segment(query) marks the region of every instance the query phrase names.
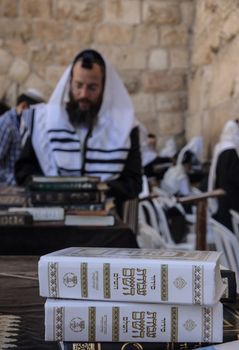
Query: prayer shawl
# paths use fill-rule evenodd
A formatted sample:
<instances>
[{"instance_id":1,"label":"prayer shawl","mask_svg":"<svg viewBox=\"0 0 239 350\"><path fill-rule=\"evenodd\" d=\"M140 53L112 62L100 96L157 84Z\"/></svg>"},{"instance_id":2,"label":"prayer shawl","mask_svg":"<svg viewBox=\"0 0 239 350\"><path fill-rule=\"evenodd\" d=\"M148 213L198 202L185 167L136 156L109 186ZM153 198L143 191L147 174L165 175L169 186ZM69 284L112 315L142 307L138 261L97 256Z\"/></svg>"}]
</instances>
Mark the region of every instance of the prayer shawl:
<instances>
[{"instance_id":1,"label":"prayer shawl","mask_svg":"<svg viewBox=\"0 0 239 350\"><path fill-rule=\"evenodd\" d=\"M184 155L187 152L185 151L190 151L195 155L199 162L202 162L203 154L203 140L201 136L196 136L192 138L189 143L184 146L179 153L178 157L177 158L177 164L182 164Z\"/></svg>"},{"instance_id":2,"label":"prayer shawl","mask_svg":"<svg viewBox=\"0 0 239 350\"><path fill-rule=\"evenodd\" d=\"M219 144L218 142L214 148L212 161L209 173L208 184L208 191L212 191L215 187L216 181L216 171L218 159L221 153L226 150L231 149L235 149L239 157L239 127L237 122L232 120L229 120L225 125L221 134ZM209 206L213 214L217 211L218 207L218 200L215 198L210 198L209 201Z\"/></svg>"},{"instance_id":3,"label":"prayer shawl","mask_svg":"<svg viewBox=\"0 0 239 350\"><path fill-rule=\"evenodd\" d=\"M39 104L35 109L31 109L25 114L22 128L23 136L27 129L31 134L32 144L35 152L43 172L45 176L66 175L78 176L83 175L100 176L102 181L112 180L119 177L124 167L131 145L130 138L130 134L132 130L137 124L132 103L128 93L117 73L105 59L106 69L106 75L103 99L98 115L98 120L87 140L85 147L81 144L80 138L75 129L71 124L65 107L69 97L69 87L71 66L69 66L63 74L47 104ZM84 149L84 157L82 157L82 151Z\"/></svg>"}]
</instances>

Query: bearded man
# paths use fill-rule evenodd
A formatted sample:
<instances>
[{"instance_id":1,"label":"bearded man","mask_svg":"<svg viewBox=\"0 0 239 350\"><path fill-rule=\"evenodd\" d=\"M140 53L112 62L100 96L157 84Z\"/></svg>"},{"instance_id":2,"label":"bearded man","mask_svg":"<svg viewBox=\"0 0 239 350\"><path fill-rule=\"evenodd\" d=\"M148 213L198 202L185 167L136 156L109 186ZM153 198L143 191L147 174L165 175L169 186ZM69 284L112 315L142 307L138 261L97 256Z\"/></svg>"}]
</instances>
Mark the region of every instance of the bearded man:
<instances>
[{"instance_id":1,"label":"bearded man","mask_svg":"<svg viewBox=\"0 0 239 350\"><path fill-rule=\"evenodd\" d=\"M135 119L133 106L128 93L117 73L108 62L97 52L93 50L84 50L77 55L70 66L66 70L57 85L47 104L39 105L38 108L33 108L26 112L23 119L24 124L22 128L24 145L21 156L16 165L16 178L19 185L26 184L30 175L42 174L46 176L99 176L101 180L107 182L110 188L109 195L121 200L136 198L141 190L142 173L137 119Z\"/></svg>"}]
</instances>

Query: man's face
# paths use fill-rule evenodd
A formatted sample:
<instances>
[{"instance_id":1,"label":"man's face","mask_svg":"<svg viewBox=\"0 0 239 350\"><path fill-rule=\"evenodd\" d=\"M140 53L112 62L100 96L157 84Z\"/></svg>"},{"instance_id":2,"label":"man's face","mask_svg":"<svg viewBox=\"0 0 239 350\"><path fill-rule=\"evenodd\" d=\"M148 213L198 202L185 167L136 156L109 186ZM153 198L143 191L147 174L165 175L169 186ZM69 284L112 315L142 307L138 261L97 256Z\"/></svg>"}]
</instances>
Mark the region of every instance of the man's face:
<instances>
[{"instance_id":1,"label":"man's face","mask_svg":"<svg viewBox=\"0 0 239 350\"><path fill-rule=\"evenodd\" d=\"M81 62L77 62L74 67L71 82L71 94L74 101L77 104L81 111L89 111L97 105L98 106L102 99L103 87L103 73L100 66L98 64L94 63L91 69L82 68Z\"/></svg>"}]
</instances>

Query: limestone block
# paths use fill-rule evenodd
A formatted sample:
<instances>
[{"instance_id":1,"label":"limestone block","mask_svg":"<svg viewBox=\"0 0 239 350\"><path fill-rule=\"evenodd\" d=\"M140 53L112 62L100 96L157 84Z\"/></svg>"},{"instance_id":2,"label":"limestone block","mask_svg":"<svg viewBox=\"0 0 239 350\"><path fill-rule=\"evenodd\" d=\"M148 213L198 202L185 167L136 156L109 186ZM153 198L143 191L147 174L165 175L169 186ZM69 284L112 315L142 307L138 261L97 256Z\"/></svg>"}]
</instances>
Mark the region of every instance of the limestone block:
<instances>
[{"instance_id":1,"label":"limestone block","mask_svg":"<svg viewBox=\"0 0 239 350\"><path fill-rule=\"evenodd\" d=\"M179 2L177 1L166 1L148 0L143 2L143 19L146 23L163 24L176 24L180 23L181 19L181 15L180 11Z\"/></svg>"},{"instance_id":2,"label":"limestone block","mask_svg":"<svg viewBox=\"0 0 239 350\"><path fill-rule=\"evenodd\" d=\"M56 1L56 13L55 17L58 19L66 19L71 20L73 19L82 22L87 22L96 23L102 20L103 14L102 5L102 1L94 0L73 0L69 1L61 0Z\"/></svg>"},{"instance_id":3,"label":"limestone block","mask_svg":"<svg viewBox=\"0 0 239 350\"><path fill-rule=\"evenodd\" d=\"M9 18L1 18L0 26L1 38L5 40L9 40L17 38L26 42L27 41L31 38L32 34L32 26L31 22L26 22L26 20L24 19L17 18L13 20Z\"/></svg>"},{"instance_id":4,"label":"limestone block","mask_svg":"<svg viewBox=\"0 0 239 350\"><path fill-rule=\"evenodd\" d=\"M171 69L187 69L189 65L189 53L187 49L185 48L173 48L175 49L171 49L169 54L170 56L170 65Z\"/></svg>"},{"instance_id":5,"label":"limestone block","mask_svg":"<svg viewBox=\"0 0 239 350\"><path fill-rule=\"evenodd\" d=\"M29 88L34 88L38 90L42 93L43 96L47 97L49 89L47 85L47 81L45 79L41 79L39 76L34 73L31 73L28 77L23 87L23 90Z\"/></svg>"},{"instance_id":6,"label":"limestone block","mask_svg":"<svg viewBox=\"0 0 239 350\"><path fill-rule=\"evenodd\" d=\"M158 44L158 31L157 27L153 25L149 25L142 23L143 24L139 24L135 29L135 33L134 42L137 46L142 46L145 48L154 46Z\"/></svg>"},{"instance_id":7,"label":"limestone block","mask_svg":"<svg viewBox=\"0 0 239 350\"><path fill-rule=\"evenodd\" d=\"M212 67L213 71L213 77L211 86L210 97L210 101L209 99L210 106L214 106L226 100L231 97L234 93L235 88L235 84L238 79L239 75L238 60L239 40L239 36L236 41L233 42L233 45L230 46L230 50L223 50L216 61L214 63Z\"/></svg>"},{"instance_id":8,"label":"limestone block","mask_svg":"<svg viewBox=\"0 0 239 350\"><path fill-rule=\"evenodd\" d=\"M142 77L143 90L146 92L164 92L181 91L185 89L185 77L183 74L179 74L168 72L145 72Z\"/></svg>"},{"instance_id":9,"label":"limestone block","mask_svg":"<svg viewBox=\"0 0 239 350\"><path fill-rule=\"evenodd\" d=\"M4 46L6 47L6 48L13 57L20 57L25 59L26 58L27 60L28 54L28 50L26 47L26 43L23 42L16 38L17 39L12 39L7 41Z\"/></svg>"},{"instance_id":10,"label":"limestone block","mask_svg":"<svg viewBox=\"0 0 239 350\"><path fill-rule=\"evenodd\" d=\"M130 94L135 94L139 91L140 87L140 80L139 76L140 72L136 70L132 70L128 71L129 70L122 70L124 71L119 71L118 73L123 82L126 87L126 88Z\"/></svg>"},{"instance_id":11,"label":"limestone block","mask_svg":"<svg viewBox=\"0 0 239 350\"><path fill-rule=\"evenodd\" d=\"M198 111L204 110L209 108L209 98L211 89L212 77L212 67L210 64L199 69L193 74L189 80L188 96L189 106L189 110L190 114L194 114Z\"/></svg>"},{"instance_id":12,"label":"limestone block","mask_svg":"<svg viewBox=\"0 0 239 350\"><path fill-rule=\"evenodd\" d=\"M95 33L95 42L101 44L113 44L122 45L122 44L126 45L131 43L132 42L133 32L133 27L129 25L120 25L108 24L105 24L98 26Z\"/></svg>"},{"instance_id":13,"label":"limestone block","mask_svg":"<svg viewBox=\"0 0 239 350\"><path fill-rule=\"evenodd\" d=\"M153 95L151 94L139 93L131 96L135 109L136 113L148 113L148 115L151 115L155 113L155 100Z\"/></svg>"},{"instance_id":14,"label":"limestone block","mask_svg":"<svg viewBox=\"0 0 239 350\"><path fill-rule=\"evenodd\" d=\"M105 5L104 20L106 22L111 22L113 23L118 22L132 24L139 24L141 21L140 15L140 11L141 1L139 0L104 0L105 4L103 5Z\"/></svg>"},{"instance_id":15,"label":"limestone block","mask_svg":"<svg viewBox=\"0 0 239 350\"><path fill-rule=\"evenodd\" d=\"M70 41L61 41L55 45L55 49L54 56L53 56L55 64L58 66L68 66L73 60L76 55L85 48L85 44L81 46L80 40L78 46L74 40L74 42Z\"/></svg>"},{"instance_id":16,"label":"limestone block","mask_svg":"<svg viewBox=\"0 0 239 350\"><path fill-rule=\"evenodd\" d=\"M149 58L149 69L154 70L163 70L167 69L169 65L168 60L168 54L166 50L162 49L155 49L151 51Z\"/></svg>"},{"instance_id":17,"label":"limestone block","mask_svg":"<svg viewBox=\"0 0 239 350\"><path fill-rule=\"evenodd\" d=\"M7 89L6 94L5 93L7 103L11 106L15 106L16 104L17 97L19 94L18 88L16 83L15 82L11 82Z\"/></svg>"},{"instance_id":18,"label":"limestone block","mask_svg":"<svg viewBox=\"0 0 239 350\"><path fill-rule=\"evenodd\" d=\"M20 84L22 84L27 77L30 72L30 68L29 63L22 59L18 58L16 58L13 63L10 69L9 74L10 79Z\"/></svg>"},{"instance_id":19,"label":"limestone block","mask_svg":"<svg viewBox=\"0 0 239 350\"><path fill-rule=\"evenodd\" d=\"M20 16L25 17L34 17L49 18L51 14L51 0L43 0L39 1L31 0L20 0L19 5L19 10Z\"/></svg>"},{"instance_id":20,"label":"limestone block","mask_svg":"<svg viewBox=\"0 0 239 350\"><path fill-rule=\"evenodd\" d=\"M6 17L16 17L18 13L17 8L18 10L18 5L17 7L18 1L16 0L10 0L12 1L6 0L1 0L1 16Z\"/></svg>"},{"instance_id":21,"label":"limestone block","mask_svg":"<svg viewBox=\"0 0 239 350\"><path fill-rule=\"evenodd\" d=\"M57 66L53 65L55 66L48 66L46 70L46 79L48 84L54 88L61 77L66 68L67 67Z\"/></svg>"},{"instance_id":22,"label":"limestone block","mask_svg":"<svg viewBox=\"0 0 239 350\"><path fill-rule=\"evenodd\" d=\"M194 1L189 0L187 1L183 1L180 5L182 17L182 21L187 27L191 27L193 25L195 16L195 5L196 5Z\"/></svg>"},{"instance_id":23,"label":"limestone block","mask_svg":"<svg viewBox=\"0 0 239 350\"><path fill-rule=\"evenodd\" d=\"M188 43L189 38L189 34L186 26L182 25L178 25L172 26L166 25L168 26L162 26L160 29L160 44L163 46L186 46Z\"/></svg>"},{"instance_id":24,"label":"limestone block","mask_svg":"<svg viewBox=\"0 0 239 350\"><path fill-rule=\"evenodd\" d=\"M162 112L158 114L157 119L158 126L160 135L176 135L183 132L184 128L184 122L183 113L179 112L170 113Z\"/></svg>"},{"instance_id":25,"label":"limestone block","mask_svg":"<svg viewBox=\"0 0 239 350\"><path fill-rule=\"evenodd\" d=\"M6 78L8 77L4 74L0 74L0 99L2 99L6 97L5 95L6 95L7 86L9 85L9 79Z\"/></svg>"},{"instance_id":26,"label":"limestone block","mask_svg":"<svg viewBox=\"0 0 239 350\"><path fill-rule=\"evenodd\" d=\"M114 66L121 70L134 69L138 70L141 69L145 69L147 64L147 53L146 51L142 51L142 48L140 48L132 46L128 47L127 46L123 46L121 47L114 47L112 48L111 61Z\"/></svg>"},{"instance_id":27,"label":"limestone block","mask_svg":"<svg viewBox=\"0 0 239 350\"><path fill-rule=\"evenodd\" d=\"M228 41L237 35L238 35L239 31L239 22L238 20L239 16L239 11L237 7L231 14L222 24L221 35L224 39Z\"/></svg>"},{"instance_id":28,"label":"limestone block","mask_svg":"<svg viewBox=\"0 0 239 350\"><path fill-rule=\"evenodd\" d=\"M9 52L3 49L0 49L0 74L6 74L8 71L10 67L13 60L13 58L11 54L9 54Z\"/></svg>"},{"instance_id":29,"label":"limestone block","mask_svg":"<svg viewBox=\"0 0 239 350\"><path fill-rule=\"evenodd\" d=\"M72 24L72 31L70 35L69 36L71 39L77 41L77 43L81 42L81 45L86 45L90 44L93 40L93 26L90 24L84 23L77 23L79 22Z\"/></svg>"},{"instance_id":30,"label":"limestone block","mask_svg":"<svg viewBox=\"0 0 239 350\"><path fill-rule=\"evenodd\" d=\"M63 40L67 38L68 37L68 33L67 29L68 29L65 25L65 23L59 22L61 21L38 19L40 20L35 20L33 23L33 34L34 38L42 40L50 41Z\"/></svg>"},{"instance_id":31,"label":"limestone block","mask_svg":"<svg viewBox=\"0 0 239 350\"><path fill-rule=\"evenodd\" d=\"M168 112L181 111L186 109L186 93L184 92L175 92L171 93L164 93L156 94L156 110L159 112Z\"/></svg>"},{"instance_id":32,"label":"limestone block","mask_svg":"<svg viewBox=\"0 0 239 350\"><path fill-rule=\"evenodd\" d=\"M37 41L33 43L32 43L29 48L29 56L27 57L31 57L31 62L34 67L34 68L38 66L45 66L44 70L49 65L51 65L54 60L55 56L55 48L53 43L52 42L46 43L42 41Z\"/></svg>"}]
</instances>

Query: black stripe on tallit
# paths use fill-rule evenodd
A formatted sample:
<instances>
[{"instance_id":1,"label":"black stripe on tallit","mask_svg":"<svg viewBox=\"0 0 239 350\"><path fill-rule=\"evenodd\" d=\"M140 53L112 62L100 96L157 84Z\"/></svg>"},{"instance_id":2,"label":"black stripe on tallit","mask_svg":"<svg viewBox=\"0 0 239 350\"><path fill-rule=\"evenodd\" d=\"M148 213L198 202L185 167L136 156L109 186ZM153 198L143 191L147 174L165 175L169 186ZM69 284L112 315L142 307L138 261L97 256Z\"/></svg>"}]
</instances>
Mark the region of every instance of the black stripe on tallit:
<instances>
[{"instance_id":1,"label":"black stripe on tallit","mask_svg":"<svg viewBox=\"0 0 239 350\"><path fill-rule=\"evenodd\" d=\"M51 143L55 142L64 143L68 142L79 143L79 140L77 140L69 138L50 138L50 142L53 142Z\"/></svg>"},{"instance_id":2,"label":"black stripe on tallit","mask_svg":"<svg viewBox=\"0 0 239 350\"><path fill-rule=\"evenodd\" d=\"M121 152L129 152L129 148L121 148L106 150L105 149L93 148L88 147L87 146L86 151L99 152L106 153Z\"/></svg>"},{"instance_id":3,"label":"black stripe on tallit","mask_svg":"<svg viewBox=\"0 0 239 350\"><path fill-rule=\"evenodd\" d=\"M76 135L75 131L71 131L66 129L51 129L47 131L49 132L47 133L55 132L53 133L63 132L74 135Z\"/></svg>"},{"instance_id":4,"label":"black stripe on tallit","mask_svg":"<svg viewBox=\"0 0 239 350\"><path fill-rule=\"evenodd\" d=\"M75 149L65 149L53 148L53 151L64 152L79 152L79 148Z\"/></svg>"}]
</instances>

